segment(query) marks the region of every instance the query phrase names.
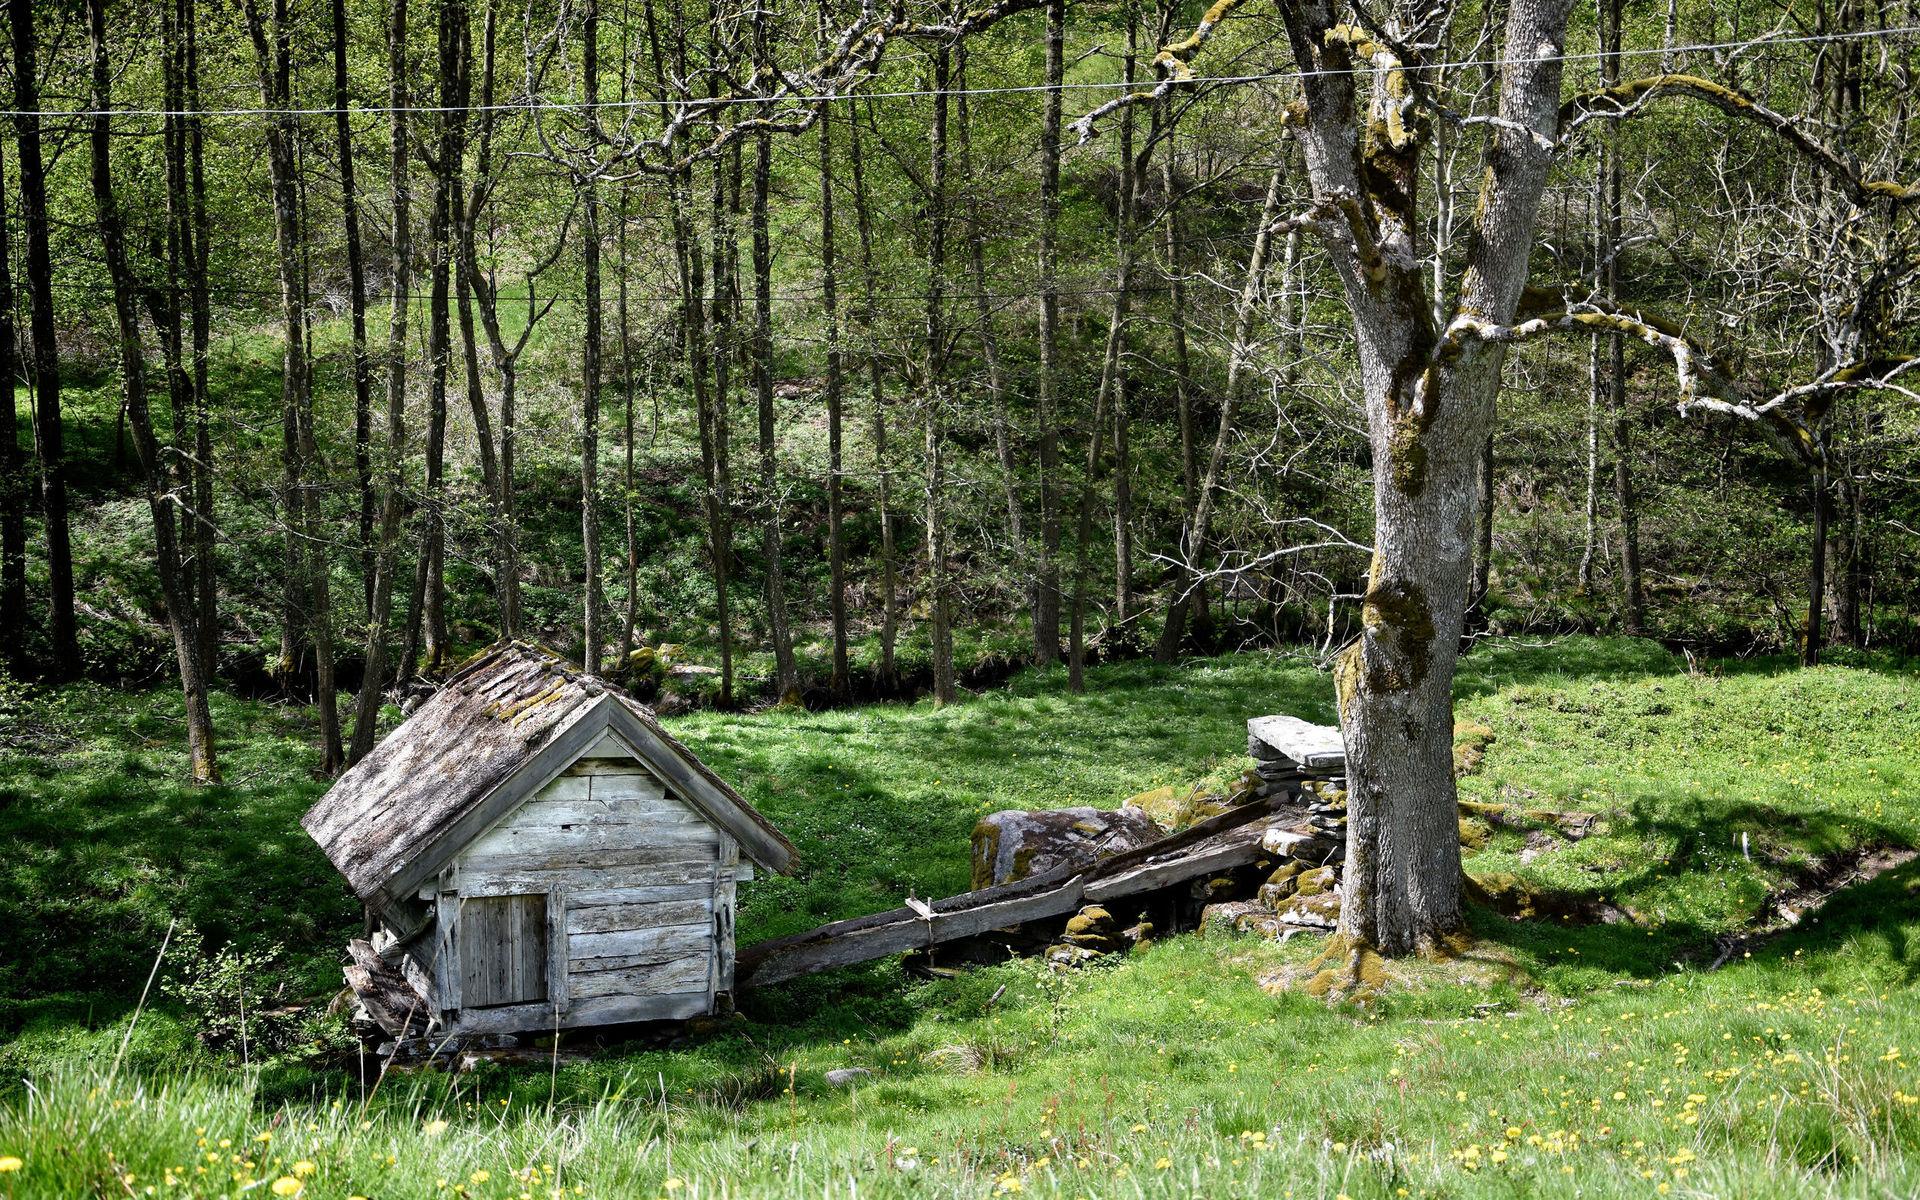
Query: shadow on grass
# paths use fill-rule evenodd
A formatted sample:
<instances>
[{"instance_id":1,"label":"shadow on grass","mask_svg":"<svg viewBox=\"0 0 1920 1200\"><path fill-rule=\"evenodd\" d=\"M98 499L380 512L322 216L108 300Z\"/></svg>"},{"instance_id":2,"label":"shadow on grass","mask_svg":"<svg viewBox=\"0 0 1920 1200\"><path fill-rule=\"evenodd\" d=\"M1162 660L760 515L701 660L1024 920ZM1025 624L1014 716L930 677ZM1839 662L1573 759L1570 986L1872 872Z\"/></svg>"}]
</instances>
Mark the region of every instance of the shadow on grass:
<instances>
[{"instance_id":1,"label":"shadow on grass","mask_svg":"<svg viewBox=\"0 0 1920 1200\"><path fill-rule=\"evenodd\" d=\"M1655 814L1653 801L1638 801L1621 821L1627 834L1642 846L1672 846L1671 852L1587 888L1555 889L1573 907L1600 908L1604 902L1693 881L1700 887L1715 885L1716 857L1728 864L1749 857L1767 869L1766 894L1758 899L1756 920L1769 918L1773 897L1787 890L1841 888L1815 919L1829 941L1884 921L1891 931L1900 919L1920 915L1911 883L1889 892L1887 879L1915 877L1907 868L1847 887L1836 877L1835 861L1867 848L1905 846L1905 836L1890 827L1852 817L1842 822L1746 802L1712 810L1695 800ZM1474 911L1474 934L1547 962L1573 954L1581 966L1643 980L1710 959L1719 938L1739 931L1707 926L1694 919L1664 916L1653 926L1625 921L1612 924L1540 919L1514 922L1486 910ZM1883 911L1862 903L1861 895L1898 900ZM1889 944L1897 960L1908 964L1903 931L1899 944Z\"/></svg>"}]
</instances>

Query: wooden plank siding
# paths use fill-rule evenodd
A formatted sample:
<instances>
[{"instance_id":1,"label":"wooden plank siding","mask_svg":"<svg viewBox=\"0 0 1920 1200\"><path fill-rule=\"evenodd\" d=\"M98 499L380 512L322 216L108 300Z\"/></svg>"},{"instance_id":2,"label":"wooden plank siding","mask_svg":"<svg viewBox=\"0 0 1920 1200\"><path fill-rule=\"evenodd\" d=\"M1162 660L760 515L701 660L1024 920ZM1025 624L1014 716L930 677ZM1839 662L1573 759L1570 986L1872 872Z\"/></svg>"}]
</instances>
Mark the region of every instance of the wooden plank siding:
<instances>
[{"instance_id":1,"label":"wooden plank siding","mask_svg":"<svg viewBox=\"0 0 1920 1200\"><path fill-rule=\"evenodd\" d=\"M459 955L463 1006L478 1008L543 1001L548 995L547 895L543 894L520 894L495 897L465 899L461 902L456 948Z\"/></svg>"},{"instance_id":2,"label":"wooden plank siding","mask_svg":"<svg viewBox=\"0 0 1920 1200\"><path fill-rule=\"evenodd\" d=\"M690 1015L711 1011L715 990L731 983L734 880L750 876L737 841L702 812L674 795L615 739L607 738L475 838L456 860L445 881L458 895L457 982L452 990L462 998L455 1028L462 1033ZM537 995L527 989L529 970L541 977ZM538 942L538 970L524 956Z\"/></svg>"}]
</instances>

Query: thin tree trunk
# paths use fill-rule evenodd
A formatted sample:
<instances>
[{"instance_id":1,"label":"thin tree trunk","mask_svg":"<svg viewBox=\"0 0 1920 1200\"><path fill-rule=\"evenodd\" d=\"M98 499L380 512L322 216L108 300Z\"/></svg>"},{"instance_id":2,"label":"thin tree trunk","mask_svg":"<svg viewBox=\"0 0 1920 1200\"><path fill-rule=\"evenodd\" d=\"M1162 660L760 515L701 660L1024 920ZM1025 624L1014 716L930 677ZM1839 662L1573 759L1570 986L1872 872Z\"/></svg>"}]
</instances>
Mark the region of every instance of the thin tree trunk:
<instances>
[{"instance_id":1,"label":"thin tree trunk","mask_svg":"<svg viewBox=\"0 0 1920 1200\"><path fill-rule=\"evenodd\" d=\"M210 682L217 672L220 627L217 590L216 527L213 486L214 465L209 378L211 326L211 301L208 262L212 223L206 199L203 120L198 114L201 108L196 0L176 0L177 26L182 39L181 76L185 116L181 119L187 154L188 180L187 217L192 232L191 249L187 259L192 355L191 376L194 444L193 465L194 519L191 524L195 575L196 629L204 671Z\"/></svg>"},{"instance_id":2,"label":"thin tree trunk","mask_svg":"<svg viewBox=\"0 0 1920 1200\"><path fill-rule=\"evenodd\" d=\"M782 703L799 703L799 686L788 615L781 532L781 506L777 473L773 346L771 319L771 275L772 259L768 204L771 179L772 134L763 128L756 136L751 219L754 286L753 362L758 421L758 449L763 566L770 631L775 661L774 693ZM756 31L756 39L764 44L766 33L763 27ZM765 9L761 10L755 24L763 26Z\"/></svg>"},{"instance_id":3,"label":"thin tree trunk","mask_svg":"<svg viewBox=\"0 0 1920 1200\"><path fill-rule=\"evenodd\" d=\"M618 236L617 318L621 351L622 392L624 397L623 458L624 579L625 603L616 663L618 670L625 671L634 646L638 619L638 542L635 507L636 485L635 448L635 404L629 302L628 212L629 187L623 183L617 208Z\"/></svg>"},{"instance_id":4,"label":"thin tree trunk","mask_svg":"<svg viewBox=\"0 0 1920 1200\"><path fill-rule=\"evenodd\" d=\"M1123 110L1119 137L1120 175L1117 235L1120 262L1111 353L1114 430L1114 485L1115 629L1126 629L1133 617L1133 519L1131 441L1131 360L1129 347L1135 250L1135 222L1143 164L1134 156L1134 107ZM1122 65L1123 84L1131 89L1136 75L1139 22L1138 0L1127 0L1125 7L1126 39Z\"/></svg>"},{"instance_id":5,"label":"thin tree trunk","mask_svg":"<svg viewBox=\"0 0 1920 1200\"><path fill-rule=\"evenodd\" d=\"M1196 509L1199 481L1194 406L1194 387L1188 330L1187 301L1183 263L1184 231L1181 214L1180 189L1169 105L1161 110L1167 143L1162 162L1162 180L1166 195L1165 254L1167 267L1170 330L1174 363L1173 377L1180 451L1182 512L1190 514ZM1172 603L1191 610L1197 639L1204 646L1212 643L1206 584L1202 579L1183 591L1177 589ZM1181 577L1176 572L1175 582L1178 589ZM1168 13L1176 10L1170 3Z\"/></svg>"},{"instance_id":6,"label":"thin tree trunk","mask_svg":"<svg viewBox=\"0 0 1920 1200\"><path fill-rule=\"evenodd\" d=\"M26 460L19 443L16 379L20 376L11 267L11 250L6 205L0 202L0 650L7 668L18 676L25 666L26 582L25 523L28 490ZM7 195L5 173L5 144L0 142L0 199Z\"/></svg>"},{"instance_id":7,"label":"thin tree trunk","mask_svg":"<svg viewBox=\"0 0 1920 1200\"><path fill-rule=\"evenodd\" d=\"M707 329L706 266L702 247L691 226L691 169L683 168L670 179L671 214L682 290L681 316L688 377L694 396L702 463L704 508L707 516L708 548L723 646L729 643L729 620L726 579L730 566L729 534L718 473L715 402L710 383L710 370L714 360Z\"/></svg>"},{"instance_id":8,"label":"thin tree trunk","mask_svg":"<svg viewBox=\"0 0 1920 1200\"><path fill-rule=\"evenodd\" d=\"M430 284L428 342L429 376L424 485L425 519L422 553L417 562L413 590L417 602L409 618L409 662L401 670L409 673L416 649L420 650L426 672L437 675L445 668L450 651L446 614L445 555L447 497L445 482L445 437L452 358L454 223L459 178L464 169L465 137L467 11L464 0L440 0L437 27L437 41L440 81L440 128L434 168L434 200L429 221Z\"/></svg>"},{"instance_id":9,"label":"thin tree trunk","mask_svg":"<svg viewBox=\"0 0 1920 1200\"><path fill-rule=\"evenodd\" d=\"M863 169L859 123L849 119L849 163L852 173L855 209L862 264L863 298L860 316L870 387L872 451L876 475L876 505L880 534L881 615L881 658L879 674L883 688L892 689L898 682L895 655L898 625L898 573L891 496L891 478L887 447L887 402L883 386L883 369L877 341L876 266L872 244L871 212Z\"/></svg>"},{"instance_id":10,"label":"thin tree trunk","mask_svg":"<svg viewBox=\"0 0 1920 1200\"><path fill-rule=\"evenodd\" d=\"M832 657L829 691L838 700L845 701L850 695L844 534L843 377L834 215L833 149L831 112L824 106L819 118L818 155L820 182L820 229L823 309L826 323L824 398L828 417L828 478L827 482L829 585L829 602L832 631Z\"/></svg>"},{"instance_id":11,"label":"thin tree trunk","mask_svg":"<svg viewBox=\"0 0 1920 1200\"><path fill-rule=\"evenodd\" d=\"M730 591L733 557L732 501L730 459L730 429L731 363L735 328L733 295L737 290L737 236L729 198L727 156L714 159L712 209L711 363L713 387L711 433L714 473L714 499L719 521L716 580L721 659L721 705L729 708L733 702L733 651Z\"/></svg>"},{"instance_id":12,"label":"thin tree trunk","mask_svg":"<svg viewBox=\"0 0 1920 1200\"><path fill-rule=\"evenodd\" d=\"M392 199L390 306L387 352L387 436L380 469L380 506L376 543L372 611L367 623L362 684L356 700L350 760L358 763L373 747L385 681L388 637L396 559L395 550L401 519L405 453L406 348L412 256L409 171L408 0L390 0L388 35L389 106L392 135L389 182Z\"/></svg>"},{"instance_id":13,"label":"thin tree trunk","mask_svg":"<svg viewBox=\"0 0 1920 1200\"><path fill-rule=\"evenodd\" d=\"M1096 399L1087 462L1080 492L1069 631L1069 686L1076 692L1084 690L1087 590L1092 517L1108 412L1111 407L1115 450L1115 629L1125 624L1131 607L1131 508L1126 419L1127 387L1126 340L1130 320L1134 257L1133 228L1139 165L1133 153L1132 108L1122 114L1120 156L1121 170L1116 227L1116 287ZM1128 5L1128 53L1122 72L1131 79L1138 14Z\"/></svg>"},{"instance_id":14,"label":"thin tree trunk","mask_svg":"<svg viewBox=\"0 0 1920 1200\"><path fill-rule=\"evenodd\" d=\"M1156 661L1172 662L1178 655L1191 605L1190 592L1199 585L1214 509L1241 395L1241 377L1251 350L1252 325L1273 242L1273 228L1279 213L1284 165L1277 162L1268 180L1262 211L1242 286L1236 301L1234 327L1229 351L1227 377L1221 396L1218 425L1207 465L1196 492L1195 507L1188 516L1181 539L1184 568L1155 653Z\"/></svg>"},{"instance_id":15,"label":"thin tree trunk","mask_svg":"<svg viewBox=\"0 0 1920 1200\"><path fill-rule=\"evenodd\" d=\"M1613 481L1616 505L1621 520L1621 562L1624 592L1624 631L1636 637L1645 631L1645 605L1640 552L1639 515L1632 463L1631 425L1627 408L1624 335L1616 330L1608 336L1607 406L1612 418ZM1604 165L1603 293L1609 302L1618 301L1619 257L1622 246L1622 171L1617 127L1609 127L1602 135L1600 158ZM1617 82L1622 41L1622 0L1599 0L1604 6L1602 28L1608 44L1600 65L1603 87Z\"/></svg>"},{"instance_id":16,"label":"thin tree trunk","mask_svg":"<svg viewBox=\"0 0 1920 1200\"><path fill-rule=\"evenodd\" d=\"M90 172L98 233L110 279L117 324L119 362L125 406L145 480L155 538L156 568L174 648L185 708L191 779L196 783L217 783L219 776L210 709L193 626L193 606L185 588L163 450L153 428L147 398L145 364L136 299L138 284L129 266L112 177L111 150L111 69L108 56L105 0L88 0L87 12L91 58Z\"/></svg>"},{"instance_id":17,"label":"thin tree trunk","mask_svg":"<svg viewBox=\"0 0 1920 1200\"><path fill-rule=\"evenodd\" d=\"M292 50L288 0L273 0L270 21L264 21L254 0L246 0L245 13L256 60L263 106L283 113L269 122L267 132L283 321L283 434L285 441L289 624L282 651L288 651L303 626L314 650L316 703L323 774L331 777L345 765L335 689L328 569L321 527L317 474L319 464L312 423L305 288L299 274L303 253L295 146L297 131L291 109Z\"/></svg>"},{"instance_id":18,"label":"thin tree trunk","mask_svg":"<svg viewBox=\"0 0 1920 1200\"><path fill-rule=\"evenodd\" d=\"M375 510L371 457L371 369L365 323L366 287L352 137L348 64L348 31L346 0L331 0L334 117L348 281L348 297L352 351L352 378L355 402L353 460L359 495L358 531L363 589L363 610L371 613L373 578L372 530Z\"/></svg>"},{"instance_id":19,"label":"thin tree trunk","mask_svg":"<svg viewBox=\"0 0 1920 1200\"><path fill-rule=\"evenodd\" d=\"M582 233L584 300L580 450L580 483L583 563L583 665L590 674L600 673L603 647L600 544L598 456L602 370L601 254L602 216L597 163L590 163L575 184L583 191L583 224ZM582 12L582 74L586 122L591 132L598 132L599 70L599 0L584 0Z\"/></svg>"},{"instance_id":20,"label":"thin tree trunk","mask_svg":"<svg viewBox=\"0 0 1920 1200\"><path fill-rule=\"evenodd\" d=\"M1476 477L1476 529L1473 580L1470 592L1470 609L1481 609L1489 593L1494 521L1494 441L1490 432L1483 442Z\"/></svg>"},{"instance_id":21,"label":"thin tree trunk","mask_svg":"<svg viewBox=\"0 0 1920 1200\"><path fill-rule=\"evenodd\" d=\"M51 229L41 142L41 118L34 6L29 0L16 0L8 6L12 31L14 100L22 222L26 235L26 270L30 299L31 368L36 453L40 468L40 491L48 569L50 661L46 675L55 682L78 677L81 665L77 631L60 373L56 337L50 245Z\"/></svg>"},{"instance_id":22,"label":"thin tree trunk","mask_svg":"<svg viewBox=\"0 0 1920 1200\"><path fill-rule=\"evenodd\" d=\"M1830 641L1836 645L1859 646L1863 641L1860 619L1862 559L1860 536L1863 524L1860 500L1860 488L1851 453L1836 454L1839 468L1833 489L1838 499L1838 527L1831 538L1834 566L1829 586L1832 611Z\"/></svg>"},{"instance_id":23,"label":"thin tree trunk","mask_svg":"<svg viewBox=\"0 0 1920 1200\"><path fill-rule=\"evenodd\" d=\"M496 62L497 10L494 0L487 0L482 26L482 78L476 144L474 182L459 218L459 265L463 307L469 294L478 306L492 364L500 378L498 452L493 454L484 396L472 408L481 446L483 472L488 479L494 526L495 579L500 639L515 639L519 630L519 536L514 485L514 465L517 442L517 393L518 359L537 324L554 303L538 304L534 279L557 262L563 252L570 218L565 219L550 255L527 273L527 318L514 346L508 347L501 323L497 285L480 267L475 229L490 206L494 187L492 148ZM470 318L462 307L463 334L471 345ZM470 380L477 380L477 369L470 356ZM470 390L479 397L478 382L470 382Z\"/></svg>"},{"instance_id":24,"label":"thin tree trunk","mask_svg":"<svg viewBox=\"0 0 1920 1200\"><path fill-rule=\"evenodd\" d=\"M949 103L950 51L944 43L932 51L933 114L929 134L928 208L928 278L925 303L924 360L925 515L934 699L936 706L953 702L955 691L944 501L945 336L944 321L944 283L947 225L948 113Z\"/></svg>"},{"instance_id":25,"label":"thin tree trunk","mask_svg":"<svg viewBox=\"0 0 1920 1200\"><path fill-rule=\"evenodd\" d=\"M192 520L192 382L186 367L187 350L180 274L192 250L192 230L186 206L188 195L186 142L180 113L184 106L177 10L170 0L161 9L162 96L166 112L161 121L161 148L166 189L163 236L156 239L164 247L155 255L163 264L162 280L139 288L160 341L169 402L170 432L162 448L162 478L169 495L177 498L166 507L174 523L173 542L179 548ZM181 549L180 583L189 609L194 609L194 576L185 559L191 550ZM200 673L204 680L210 673L209 664L201 658ZM196 630L193 650L198 658L200 647Z\"/></svg>"},{"instance_id":26,"label":"thin tree trunk","mask_svg":"<svg viewBox=\"0 0 1920 1200\"><path fill-rule=\"evenodd\" d=\"M1022 574L1029 573L1022 507L1019 497L1007 393L1006 374L1002 364L985 263L986 228L980 212L979 187L973 176L970 105L968 100L967 57L964 41L956 45L956 138L961 177L969 182L966 195L967 248L979 342L986 369L992 434L999 468L1007 523L1006 531L1013 562Z\"/></svg>"},{"instance_id":27,"label":"thin tree trunk","mask_svg":"<svg viewBox=\"0 0 1920 1200\"><path fill-rule=\"evenodd\" d=\"M1802 657L1803 665L1810 667L1818 664L1824 642L1823 622L1827 585L1827 544L1831 509L1829 448L1824 427L1815 436L1809 475L1809 488L1813 511L1809 569L1806 625Z\"/></svg>"},{"instance_id":28,"label":"thin tree trunk","mask_svg":"<svg viewBox=\"0 0 1920 1200\"><path fill-rule=\"evenodd\" d=\"M1040 542L1034 582L1033 619L1036 659L1043 664L1056 662L1060 655L1061 584L1058 564L1061 540L1058 483L1060 464L1057 415L1060 378L1058 355L1059 327L1059 294L1057 268L1064 61L1065 0L1048 0L1045 59L1045 93L1041 136L1040 235L1038 251L1041 289L1039 367L1036 407L1038 429Z\"/></svg>"},{"instance_id":29,"label":"thin tree trunk","mask_svg":"<svg viewBox=\"0 0 1920 1200\"><path fill-rule=\"evenodd\" d=\"M1588 341L1588 388L1584 445L1585 453L1585 491L1582 545L1576 576L1578 592L1584 597L1593 591L1593 570L1598 541L1600 461L1599 450L1600 403L1608 385L1602 365L1602 345L1606 335L1594 334Z\"/></svg>"}]
</instances>

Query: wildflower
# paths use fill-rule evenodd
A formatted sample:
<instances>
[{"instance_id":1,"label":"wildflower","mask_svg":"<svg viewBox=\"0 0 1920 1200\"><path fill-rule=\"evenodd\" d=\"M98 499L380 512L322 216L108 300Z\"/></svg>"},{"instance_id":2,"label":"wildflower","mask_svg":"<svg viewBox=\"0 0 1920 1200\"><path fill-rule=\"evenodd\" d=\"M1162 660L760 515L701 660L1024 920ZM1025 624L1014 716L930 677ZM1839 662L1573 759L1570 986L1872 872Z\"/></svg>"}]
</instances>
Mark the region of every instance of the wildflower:
<instances>
[{"instance_id":1,"label":"wildflower","mask_svg":"<svg viewBox=\"0 0 1920 1200\"><path fill-rule=\"evenodd\" d=\"M20 1157L13 1155L0 1156L0 1173L11 1173L19 1170L24 1166L23 1161Z\"/></svg>"},{"instance_id":2,"label":"wildflower","mask_svg":"<svg viewBox=\"0 0 1920 1200\"><path fill-rule=\"evenodd\" d=\"M296 1177L303 1179L314 1174L318 1169L316 1164L308 1160L300 1160L293 1164L291 1170Z\"/></svg>"},{"instance_id":3,"label":"wildflower","mask_svg":"<svg viewBox=\"0 0 1920 1200\"><path fill-rule=\"evenodd\" d=\"M271 1191L275 1196L284 1197L292 1197L298 1195L303 1189L305 1185L302 1181L289 1175L278 1177L271 1185Z\"/></svg>"},{"instance_id":4,"label":"wildflower","mask_svg":"<svg viewBox=\"0 0 1920 1200\"><path fill-rule=\"evenodd\" d=\"M1163 1156L1155 1160L1155 1169L1166 1170L1172 1166L1170 1158Z\"/></svg>"},{"instance_id":5,"label":"wildflower","mask_svg":"<svg viewBox=\"0 0 1920 1200\"><path fill-rule=\"evenodd\" d=\"M424 1135L431 1137L441 1135L448 1127L448 1123L443 1119L435 1119L425 1124L422 1131Z\"/></svg>"},{"instance_id":6,"label":"wildflower","mask_svg":"<svg viewBox=\"0 0 1920 1200\"><path fill-rule=\"evenodd\" d=\"M664 1185L665 1189L670 1191L677 1190L684 1186L684 1181L677 1177L670 1177L664 1181Z\"/></svg>"},{"instance_id":7,"label":"wildflower","mask_svg":"<svg viewBox=\"0 0 1920 1200\"><path fill-rule=\"evenodd\" d=\"M486 1183L491 1177L490 1172L484 1169L477 1169L470 1174L469 1178L471 1183L478 1185Z\"/></svg>"}]
</instances>

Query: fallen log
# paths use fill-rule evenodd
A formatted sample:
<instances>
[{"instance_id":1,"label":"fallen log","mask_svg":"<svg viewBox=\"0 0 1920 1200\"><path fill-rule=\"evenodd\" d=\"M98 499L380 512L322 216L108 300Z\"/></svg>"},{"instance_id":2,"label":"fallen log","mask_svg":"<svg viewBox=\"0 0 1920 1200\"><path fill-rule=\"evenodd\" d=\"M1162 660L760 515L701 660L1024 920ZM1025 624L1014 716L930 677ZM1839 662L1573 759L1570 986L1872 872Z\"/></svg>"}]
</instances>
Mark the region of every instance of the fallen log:
<instances>
[{"instance_id":1,"label":"fallen log","mask_svg":"<svg viewBox=\"0 0 1920 1200\"><path fill-rule=\"evenodd\" d=\"M1085 902L1104 902L1161 889L1190 879L1242 867L1265 856L1257 823L1281 812L1303 811L1284 797L1275 797L1221 813L1184 830L1078 870L1066 866L1048 873L942 899L832 923L807 931L761 942L740 950L736 965L736 986L743 988L761 986L815 972L933 946L1074 912Z\"/></svg>"}]
</instances>

